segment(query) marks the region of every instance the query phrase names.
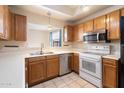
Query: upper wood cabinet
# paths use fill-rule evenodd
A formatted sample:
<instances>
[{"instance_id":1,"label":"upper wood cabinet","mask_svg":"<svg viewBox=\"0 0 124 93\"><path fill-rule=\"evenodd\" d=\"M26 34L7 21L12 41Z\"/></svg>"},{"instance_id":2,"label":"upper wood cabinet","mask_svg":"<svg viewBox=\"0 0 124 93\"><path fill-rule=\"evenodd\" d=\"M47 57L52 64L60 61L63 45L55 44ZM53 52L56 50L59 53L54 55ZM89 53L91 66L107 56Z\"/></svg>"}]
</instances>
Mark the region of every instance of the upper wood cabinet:
<instances>
[{"instance_id":1,"label":"upper wood cabinet","mask_svg":"<svg viewBox=\"0 0 124 93\"><path fill-rule=\"evenodd\" d=\"M83 36L84 28L84 24L80 24L79 26L78 24L78 38L79 36L78 41L83 41Z\"/></svg>"},{"instance_id":2,"label":"upper wood cabinet","mask_svg":"<svg viewBox=\"0 0 124 93\"><path fill-rule=\"evenodd\" d=\"M119 28L120 24L120 11L118 10L113 12L112 12L107 15L107 24L108 38L109 40L113 40L120 39L120 26Z\"/></svg>"},{"instance_id":3,"label":"upper wood cabinet","mask_svg":"<svg viewBox=\"0 0 124 93\"><path fill-rule=\"evenodd\" d=\"M84 27L83 26L85 25L81 24L79 25L75 25L73 28L74 38L74 42L78 42L83 40L83 35Z\"/></svg>"},{"instance_id":4,"label":"upper wood cabinet","mask_svg":"<svg viewBox=\"0 0 124 93\"><path fill-rule=\"evenodd\" d=\"M4 29L4 12L5 14L4 10L4 6L0 5L0 38L3 39L5 38L4 35L5 34Z\"/></svg>"},{"instance_id":5,"label":"upper wood cabinet","mask_svg":"<svg viewBox=\"0 0 124 93\"><path fill-rule=\"evenodd\" d=\"M26 41L27 39L27 31L26 33L27 20L26 16L15 14L14 15L14 38L15 36L14 40L19 41Z\"/></svg>"},{"instance_id":6,"label":"upper wood cabinet","mask_svg":"<svg viewBox=\"0 0 124 93\"><path fill-rule=\"evenodd\" d=\"M106 29L106 16L101 16L94 19L94 31L97 31L102 29Z\"/></svg>"},{"instance_id":7,"label":"upper wood cabinet","mask_svg":"<svg viewBox=\"0 0 124 93\"><path fill-rule=\"evenodd\" d=\"M115 88L118 87L118 61L116 60L111 59L103 58L102 67L103 76L102 74L103 79L102 77L103 82L101 83L103 83L103 87L111 88Z\"/></svg>"},{"instance_id":8,"label":"upper wood cabinet","mask_svg":"<svg viewBox=\"0 0 124 93\"><path fill-rule=\"evenodd\" d=\"M124 8L122 9L121 10L121 16L124 16Z\"/></svg>"},{"instance_id":9,"label":"upper wood cabinet","mask_svg":"<svg viewBox=\"0 0 124 93\"><path fill-rule=\"evenodd\" d=\"M63 34L63 41L66 42L72 42L73 40L73 27L68 25L64 27Z\"/></svg>"},{"instance_id":10,"label":"upper wood cabinet","mask_svg":"<svg viewBox=\"0 0 124 93\"><path fill-rule=\"evenodd\" d=\"M79 40L79 34L78 25L75 25L73 28L73 34L74 38L73 36L73 41L75 42Z\"/></svg>"},{"instance_id":11,"label":"upper wood cabinet","mask_svg":"<svg viewBox=\"0 0 124 93\"><path fill-rule=\"evenodd\" d=\"M12 23L11 22L11 13L9 7L6 5L0 5L0 39L6 40L10 40L11 38L11 29L12 31L11 27Z\"/></svg>"},{"instance_id":12,"label":"upper wood cabinet","mask_svg":"<svg viewBox=\"0 0 124 93\"><path fill-rule=\"evenodd\" d=\"M91 20L84 23L84 32L92 32L94 29L93 24L93 20Z\"/></svg>"}]
</instances>

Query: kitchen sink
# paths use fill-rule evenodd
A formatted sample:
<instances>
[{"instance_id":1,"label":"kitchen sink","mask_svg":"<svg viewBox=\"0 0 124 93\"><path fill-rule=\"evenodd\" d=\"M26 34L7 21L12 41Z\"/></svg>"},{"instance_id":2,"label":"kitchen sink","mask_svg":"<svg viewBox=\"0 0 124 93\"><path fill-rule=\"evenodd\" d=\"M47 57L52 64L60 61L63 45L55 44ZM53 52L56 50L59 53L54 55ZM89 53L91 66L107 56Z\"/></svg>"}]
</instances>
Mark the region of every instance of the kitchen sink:
<instances>
[{"instance_id":1,"label":"kitchen sink","mask_svg":"<svg viewBox=\"0 0 124 93\"><path fill-rule=\"evenodd\" d=\"M30 53L30 55L41 55L50 54L54 54L54 52L42 52L44 53L38 52L33 52L35 53Z\"/></svg>"}]
</instances>

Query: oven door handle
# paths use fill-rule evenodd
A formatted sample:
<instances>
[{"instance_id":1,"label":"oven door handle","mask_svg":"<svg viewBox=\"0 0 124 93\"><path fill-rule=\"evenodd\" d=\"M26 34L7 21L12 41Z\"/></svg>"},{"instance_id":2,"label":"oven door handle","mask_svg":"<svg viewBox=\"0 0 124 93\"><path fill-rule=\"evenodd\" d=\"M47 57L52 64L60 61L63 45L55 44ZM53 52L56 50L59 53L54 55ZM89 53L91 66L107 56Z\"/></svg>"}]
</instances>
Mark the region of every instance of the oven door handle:
<instances>
[{"instance_id":1,"label":"oven door handle","mask_svg":"<svg viewBox=\"0 0 124 93\"><path fill-rule=\"evenodd\" d=\"M80 59L82 60L94 63L97 62L101 61L99 60L95 60L83 58Z\"/></svg>"}]
</instances>

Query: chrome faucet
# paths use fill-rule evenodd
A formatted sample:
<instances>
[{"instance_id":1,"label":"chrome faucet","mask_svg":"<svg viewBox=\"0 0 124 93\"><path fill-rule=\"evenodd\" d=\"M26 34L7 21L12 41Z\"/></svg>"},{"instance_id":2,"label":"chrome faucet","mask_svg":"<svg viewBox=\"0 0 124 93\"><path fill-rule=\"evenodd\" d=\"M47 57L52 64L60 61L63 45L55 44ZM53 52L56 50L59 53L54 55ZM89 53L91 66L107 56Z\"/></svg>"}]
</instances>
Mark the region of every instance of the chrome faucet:
<instances>
[{"instance_id":1,"label":"chrome faucet","mask_svg":"<svg viewBox=\"0 0 124 93\"><path fill-rule=\"evenodd\" d=\"M43 49L44 45L45 44L41 43L41 47L40 54L43 54Z\"/></svg>"}]
</instances>

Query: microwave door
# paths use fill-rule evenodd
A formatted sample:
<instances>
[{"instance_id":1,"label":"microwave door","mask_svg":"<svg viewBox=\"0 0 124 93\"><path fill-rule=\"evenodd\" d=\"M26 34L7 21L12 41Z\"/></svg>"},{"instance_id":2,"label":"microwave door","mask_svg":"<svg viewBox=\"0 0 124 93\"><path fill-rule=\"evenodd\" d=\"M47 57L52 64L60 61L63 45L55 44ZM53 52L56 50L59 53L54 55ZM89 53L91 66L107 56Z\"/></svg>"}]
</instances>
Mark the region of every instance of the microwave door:
<instances>
[{"instance_id":1,"label":"microwave door","mask_svg":"<svg viewBox=\"0 0 124 93\"><path fill-rule=\"evenodd\" d=\"M98 40L99 38L99 42L105 42L106 40L106 33L99 33Z\"/></svg>"},{"instance_id":2,"label":"microwave door","mask_svg":"<svg viewBox=\"0 0 124 93\"><path fill-rule=\"evenodd\" d=\"M97 34L87 34L89 35L85 35L83 36L83 40L85 43L92 42L97 42Z\"/></svg>"}]
</instances>

